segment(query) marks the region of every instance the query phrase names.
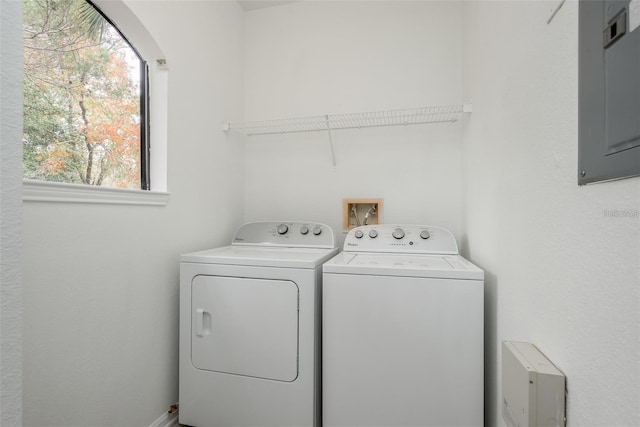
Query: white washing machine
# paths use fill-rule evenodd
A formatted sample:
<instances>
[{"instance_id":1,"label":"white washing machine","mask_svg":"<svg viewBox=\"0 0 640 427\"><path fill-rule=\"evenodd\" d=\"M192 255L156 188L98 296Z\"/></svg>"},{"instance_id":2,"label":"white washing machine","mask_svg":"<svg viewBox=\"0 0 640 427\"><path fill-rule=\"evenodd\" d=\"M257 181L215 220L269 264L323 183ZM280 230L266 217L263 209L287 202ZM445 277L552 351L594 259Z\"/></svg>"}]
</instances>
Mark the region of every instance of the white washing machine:
<instances>
[{"instance_id":1,"label":"white washing machine","mask_svg":"<svg viewBox=\"0 0 640 427\"><path fill-rule=\"evenodd\" d=\"M371 225L352 229L346 237L343 251L323 266L323 425L327 427L366 426L482 426L484 410L483 271L459 255L455 239L449 231L438 227L406 225Z\"/></svg>"},{"instance_id":2,"label":"white washing machine","mask_svg":"<svg viewBox=\"0 0 640 427\"><path fill-rule=\"evenodd\" d=\"M191 426L243 427L254 426L321 426L320 393L320 333L322 264L338 252L333 231L324 224L295 222L258 222L244 225L237 230L230 246L182 255L180 266L179 422Z\"/></svg>"}]
</instances>

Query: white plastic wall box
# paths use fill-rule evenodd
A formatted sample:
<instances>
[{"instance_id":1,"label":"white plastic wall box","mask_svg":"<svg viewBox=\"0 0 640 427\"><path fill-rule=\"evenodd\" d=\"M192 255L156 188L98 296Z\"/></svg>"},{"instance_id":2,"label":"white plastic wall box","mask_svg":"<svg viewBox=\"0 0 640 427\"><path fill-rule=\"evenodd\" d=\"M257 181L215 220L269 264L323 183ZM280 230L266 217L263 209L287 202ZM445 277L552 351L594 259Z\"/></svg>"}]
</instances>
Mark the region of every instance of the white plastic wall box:
<instances>
[{"instance_id":1,"label":"white plastic wall box","mask_svg":"<svg viewBox=\"0 0 640 427\"><path fill-rule=\"evenodd\" d=\"M566 426L565 407L565 375L532 344L523 342L502 341L502 373L503 419L508 427L523 427L546 426L562 427Z\"/></svg>"}]
</instances>

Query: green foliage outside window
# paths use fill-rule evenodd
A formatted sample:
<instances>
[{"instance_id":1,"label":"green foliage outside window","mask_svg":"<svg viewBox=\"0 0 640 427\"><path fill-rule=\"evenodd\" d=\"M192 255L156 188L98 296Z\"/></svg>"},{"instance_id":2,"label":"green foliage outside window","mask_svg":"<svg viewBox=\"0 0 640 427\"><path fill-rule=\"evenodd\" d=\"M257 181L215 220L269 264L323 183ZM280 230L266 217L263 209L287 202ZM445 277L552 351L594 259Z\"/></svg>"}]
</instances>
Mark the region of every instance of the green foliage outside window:
<instances>
[{"instance_id":1,"label":"green foliage outside window","mask_svg":"<svg viewBox=\"0 0 640 427\"><path fill-rule=\"evenodd\" d=\"M38 180L141 189L140 155L141 133L140 98L140 77L142 62L114 27L108 23L95 8L84 0L24 0L23 14L24 44L24 102L23 163L24 178Z\"/></svg>"}]
</instances>

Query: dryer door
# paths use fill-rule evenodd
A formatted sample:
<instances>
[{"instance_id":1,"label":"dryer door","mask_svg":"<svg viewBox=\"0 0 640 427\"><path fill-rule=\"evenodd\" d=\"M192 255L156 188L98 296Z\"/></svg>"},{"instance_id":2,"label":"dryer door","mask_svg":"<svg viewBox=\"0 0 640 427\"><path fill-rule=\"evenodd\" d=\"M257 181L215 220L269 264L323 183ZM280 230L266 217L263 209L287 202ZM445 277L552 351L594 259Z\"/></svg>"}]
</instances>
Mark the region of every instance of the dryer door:
<instances>
[{"instance_id":1,"label":"dryer door","mask_svg":"<svg viewBox=\"0 0 640 427\"><path fill-rule=\"evenodd\" d=\"M198 275L192 280L192 305L191 356L193 365L198 369L238 375L290 382L295 380L298 374L298 286L292 281Z\"/></svg>"}]
</instances>

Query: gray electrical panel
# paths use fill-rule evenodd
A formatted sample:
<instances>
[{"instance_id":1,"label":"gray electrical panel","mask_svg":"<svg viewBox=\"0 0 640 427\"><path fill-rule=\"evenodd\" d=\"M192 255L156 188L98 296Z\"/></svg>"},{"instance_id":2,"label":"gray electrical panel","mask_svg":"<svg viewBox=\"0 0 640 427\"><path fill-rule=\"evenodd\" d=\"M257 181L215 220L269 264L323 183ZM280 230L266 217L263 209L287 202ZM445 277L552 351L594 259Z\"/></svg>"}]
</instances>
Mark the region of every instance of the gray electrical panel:
<instances>
[{"instance_id":1,"label":"gray electrical panel","mask_svg":"<svg viewBox=\"0 0 640 427\"><path fill-rule=\"evenodd\" d=\"M580 185L640 175L640 0L581 0L579 4L579 144L578 181Z\"/></svg>"}]
</instances>

